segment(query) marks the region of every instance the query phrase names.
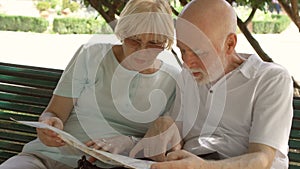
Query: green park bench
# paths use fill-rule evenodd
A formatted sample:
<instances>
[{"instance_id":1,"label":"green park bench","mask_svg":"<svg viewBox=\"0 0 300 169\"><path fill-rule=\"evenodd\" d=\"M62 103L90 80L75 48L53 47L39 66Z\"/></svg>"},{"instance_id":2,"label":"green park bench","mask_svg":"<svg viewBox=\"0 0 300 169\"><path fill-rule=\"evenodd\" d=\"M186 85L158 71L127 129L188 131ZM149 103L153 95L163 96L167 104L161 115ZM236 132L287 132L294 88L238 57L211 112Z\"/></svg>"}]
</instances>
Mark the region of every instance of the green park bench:
<instances>
[{"instance_id":1,"label":"green park bench","mask_svg":"<svg viewBox=\"0 0 300 169\"><path fill-rule=\"evenodd\" d=\"M44 68L3 63L0 62L0 164L7 159L17 154L21 151L24 144L36 138L36 132L34 128L18 124L10 120L10 118L21 120L37 121L40 114L46 107L52 95L52 92L56 85L62 73L62 70ZM292 129L289 142L290 148L289 154L290 162L290 169L300 169L300 98L293 98L294 114Z\"/></svg>"},{"instance_id":2,"label":"green park bench","mask_svg":"<svg viewBox=\"0 0 300 169\"><path fill-rule=\"evenodd\" d=\"M62 70L51 69L10 64L4 63L0 63L0 163L1 163L10 157L16 155L21 151L24 144L36 138L36 132L34 128L18 124L10 120L10 117L19 120L37 121L40 114L46 107L52 95L52 93L62 73Z\"/></svg>"}]
</instances>

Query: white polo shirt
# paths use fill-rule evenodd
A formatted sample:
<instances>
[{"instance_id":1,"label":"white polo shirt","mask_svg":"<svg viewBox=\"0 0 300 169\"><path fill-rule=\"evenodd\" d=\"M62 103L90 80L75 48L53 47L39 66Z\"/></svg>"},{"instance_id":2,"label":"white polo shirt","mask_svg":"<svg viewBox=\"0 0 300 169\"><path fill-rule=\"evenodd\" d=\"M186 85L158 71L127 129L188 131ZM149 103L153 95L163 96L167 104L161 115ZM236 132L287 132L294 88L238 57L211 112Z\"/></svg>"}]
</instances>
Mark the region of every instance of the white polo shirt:
<instances>
[{"instance_id":1,"label":"white polo shirt","mask_svg":"<svg viewBox=\"0 0 300 169\"><path fill-rule=\"evenodd\" d=\"M172 116L178 120L183 122L184 149L198 155L216 151L220 154L221 158L227 158L241 155L247 153L249 143L258 143L270 146L277 150L275 159L272 168L281 169L288 168L288 142L293 113L292 104L293 90L291 77L286 69L274 63L263 62L257 55L252 55L240 54L240 57L246 59L242 65L222 78L215 84L211 86L203 85L197 85L193 78L187 70L183 70L178 81L178 86L180 90L176 97L174 110Z\"/></svg>"}]
</instances>

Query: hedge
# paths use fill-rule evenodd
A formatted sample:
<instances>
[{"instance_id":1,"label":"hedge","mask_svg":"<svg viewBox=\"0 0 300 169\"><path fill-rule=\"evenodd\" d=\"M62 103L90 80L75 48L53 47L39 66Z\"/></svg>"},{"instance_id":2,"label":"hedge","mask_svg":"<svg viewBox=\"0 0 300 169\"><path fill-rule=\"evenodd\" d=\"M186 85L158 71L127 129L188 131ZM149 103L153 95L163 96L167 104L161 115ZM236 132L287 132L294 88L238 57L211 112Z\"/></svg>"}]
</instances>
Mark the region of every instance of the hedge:
<instances>
[{"instance_id":1,"label":"hedge","mask_svg":"<svg viewBox=\"0 0 300 169\"><path fill-rule=\"evenodd\" d=\"M70 18L66 17L68 18L55 18L53 22L53 31L60 34L87 34L104 33L108 33L112 32L109 30L107 23L106 25L101 23L99 20L92 19L76 18Z\"/></svg>"},{"instance_id":2,"label":"hedge","mask_svg":"<svg viewBox=\"0 0 300 169\"><path fill-rule=\"evenodd\" d=\"M46 19L42 18L33 17L25 16L12 16L1 14L0 15L0 30L11 31L17 31L32 32L36 32L41 33L46 31L49 25L48 21Z\"/></svg>"},{"instance_id":3,"label":"hedge","mask_svg":"<svg viewBox=\"0 0 300 169\"><path fill-rule=\"evenodd\" d=\"M253 33L260 34L276 33L280 33L286 29L290 23L291 22L288 16L284 15L272 15L270 20L258 21L252 21L252 29Z\"/></svg>"}]
</instances>

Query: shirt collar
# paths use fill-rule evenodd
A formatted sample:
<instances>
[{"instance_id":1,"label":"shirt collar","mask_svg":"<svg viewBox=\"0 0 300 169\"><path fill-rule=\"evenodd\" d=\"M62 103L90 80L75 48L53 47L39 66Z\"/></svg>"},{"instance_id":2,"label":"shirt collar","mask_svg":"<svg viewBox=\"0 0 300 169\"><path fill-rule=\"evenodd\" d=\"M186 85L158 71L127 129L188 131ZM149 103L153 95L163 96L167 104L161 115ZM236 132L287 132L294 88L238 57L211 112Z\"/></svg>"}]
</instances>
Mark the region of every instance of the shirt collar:
<instances>
[{"instance_id":1,"label":"shirt collar","mask_svg":"<svg viewBox=\"0 0 300 169\"><path fill-rule=\"evenodd\" d=\"M241 73L248 79L255 78L259 68L263 62L261 58L255 54L249 55L251 54L239 54L240 57L244 59L245 59L244 63L238 68Z\"/></svg>"}]
</instances>

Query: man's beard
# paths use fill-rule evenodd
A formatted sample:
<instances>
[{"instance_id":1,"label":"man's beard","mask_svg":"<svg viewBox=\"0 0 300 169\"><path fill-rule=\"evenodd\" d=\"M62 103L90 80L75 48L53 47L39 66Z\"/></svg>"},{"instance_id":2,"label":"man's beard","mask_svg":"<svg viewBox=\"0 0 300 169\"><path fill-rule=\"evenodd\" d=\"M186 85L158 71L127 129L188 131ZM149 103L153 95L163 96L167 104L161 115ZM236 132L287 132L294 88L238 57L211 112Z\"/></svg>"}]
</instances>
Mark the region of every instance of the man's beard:
<instances>
[{"instance_id":1,"label":"man's beard","mask_svg":"<svg viewBox=\"0 0 300 169\"><path fill-rule=\"evenodd\" d=\"M200 68L190 68L189 70L191 74L199 85L207 84L210 83L214 83L220 79L220 78L224 76L224 69L220 69L219 64L215 63L211 68L213 68L214 69L208 72L207 72Z\"/></svg>"},{"instance_id":2,"label":"man's beard","mask_svg":"<svg viewBox=\"0 0 300 169\"><path fill-rule=\"evenodd\" d=\"M203 85L201 84L206 84L210 82L208 73L199 68L193 68L189 69L190 72L198 84ZM198 75L193 75L196 73Z\"/></svg>"}]
</instances>

